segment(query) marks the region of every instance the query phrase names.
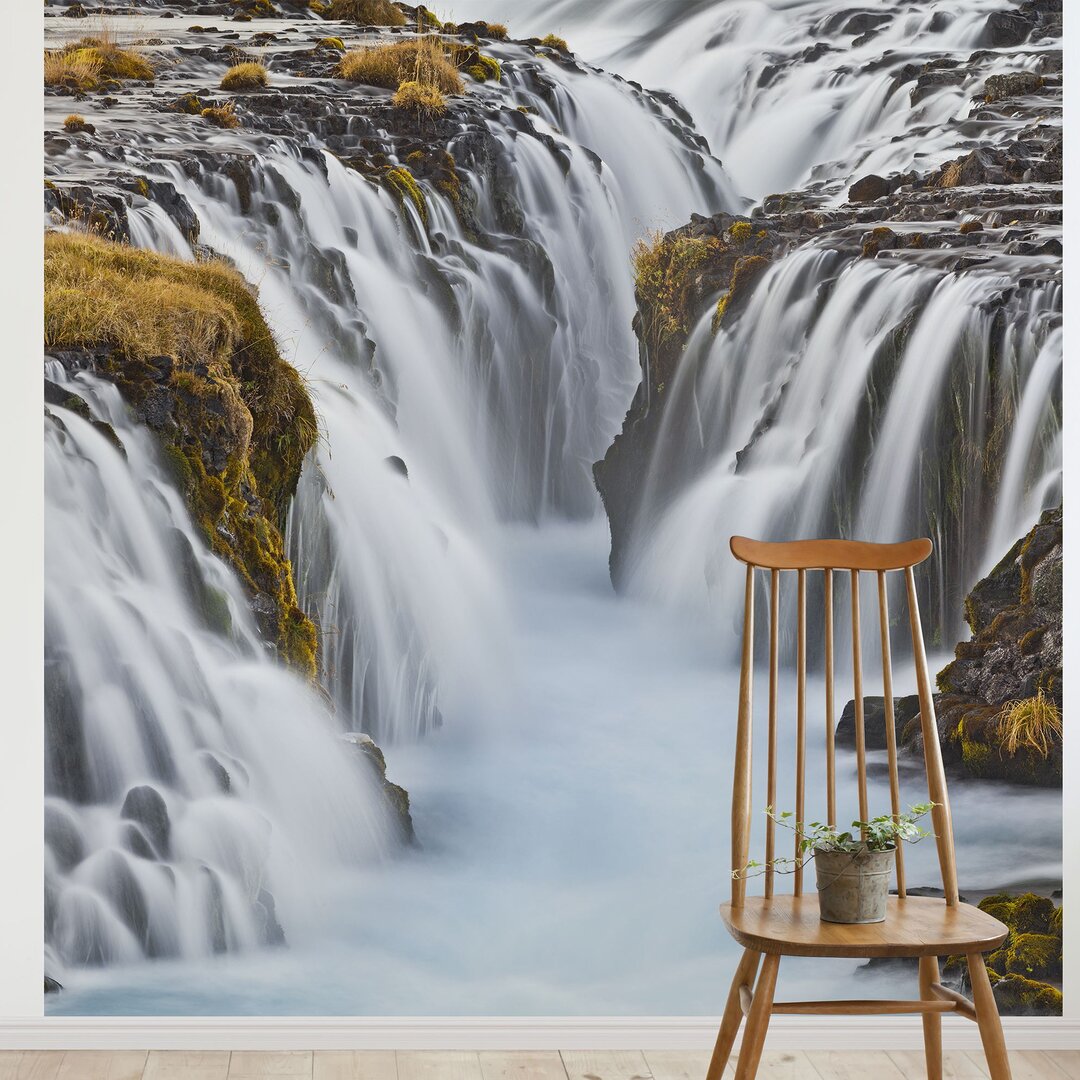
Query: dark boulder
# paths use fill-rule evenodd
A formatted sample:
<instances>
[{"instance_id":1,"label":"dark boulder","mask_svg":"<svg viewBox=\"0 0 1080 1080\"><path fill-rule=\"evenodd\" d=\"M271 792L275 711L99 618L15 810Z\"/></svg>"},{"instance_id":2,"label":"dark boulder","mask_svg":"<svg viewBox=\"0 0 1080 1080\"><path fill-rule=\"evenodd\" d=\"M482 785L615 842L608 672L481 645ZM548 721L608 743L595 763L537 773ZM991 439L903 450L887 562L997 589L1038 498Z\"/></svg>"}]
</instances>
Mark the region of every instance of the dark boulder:
<instances>
[{"instance_id":1,"label":"dark boulder","mask_svg":"<svg viewBox=\"0 0 1080 1080\"><path fill-rule=\"evenodd\" d=\"M870 174L855 181L850 187L848 193L848 202L859 203L872 202L891 193L893 187L887 179L875 174Z\"/></svg>"},{"instance_id":2,"label":"dark boulder","mask_svg":"<svg viewBox=\"0 0 1080 1080\"><path fill-rule=\"evenodd\" d=\"M864 697L864 723L865 745L867 749L878 750L887 748L887 731L885 719L885 698L879 697ZM894 725L898 745L903 744L903 734L909 723L920 715L918 695L894 698ZM854 747L856 734L854 701L849 701L845 707L836 728L835 739L838 746Z\"/></svg>"},{"instance_id":3,"label":"dark boulder","mask_svg":"<svg viewBox=\"0 0 1080 1080\"><path fill-rule=\"evenodd\" d=\"M171 827L167 807L164 799L158 791L147 784L130 788L126 795L121 810L121 818L136 822L141 826L162 857L168 854Z\"/></svg>"},{"instance_id":4,"label":"dark boulder","mask_svg":"<svg viewBox=\"0 0 1080 1080\"><path fill-rule=\"evenodd\" d=\"M1007 12L995 11L988 15L984 29L983 38L984 44L992 48L1014 46L1022 44L1027 40L1033 29L1033 22L1021 15Z\"/></svg>"},{"instance_id":5,"label":"dark boulder","mask_svg":"<svg viewBox=\"0 0 1080 1080\"><path fill-rule=\"evenodd\" d=\"M984 102L993 103L1005 99L1034 93L1043 87L1044 81L1042 76L1034 72L1024 71L990 76L986 81L984 91Z\"/></svg>"}]
</instances>

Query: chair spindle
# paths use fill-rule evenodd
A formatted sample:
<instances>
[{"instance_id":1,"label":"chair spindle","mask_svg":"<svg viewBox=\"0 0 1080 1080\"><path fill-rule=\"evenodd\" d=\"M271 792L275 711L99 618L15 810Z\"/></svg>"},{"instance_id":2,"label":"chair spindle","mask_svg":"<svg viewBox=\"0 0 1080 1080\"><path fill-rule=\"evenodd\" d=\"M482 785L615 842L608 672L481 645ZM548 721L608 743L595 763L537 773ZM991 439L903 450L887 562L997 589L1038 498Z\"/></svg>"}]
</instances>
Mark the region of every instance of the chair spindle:
<instances>
[{"instance_id":1,"label":"chair spindle","mask_svg":"<svg viewBox=\"0 0 1080 1080\"><path fill-rule=\"evenodd\" d=\"M824 571L825 664L825 693L827 805L827 824L833 828L836 824L835 724L834 681L834 652L833 629L834 624L833 603L833 570L827 567Z\"/></svg>"},{"instance_id":2,"label":"chair spindle","mask_svg":"<svg viewBox=\"0 0 1080 1080\"><path fill-rule=\"evenodd\" d=\"M735 756L735 770L732 799L733 804L731 848L733 871L742 871L749 859L750 822L752 807L752 704L754 609L754 565L747 563L744 593L744 618ZM741 875L732 881L732 908L744 906L746 889L745 876Z\"/></svg>"},{"instance_id":3,"label":"chair spindle","mask_svg":"<svg viewBox=\"0 0 1080 1080\"><path fill-rule=\"evenodd\" d=\"M794 895L802 896L803 874L803 857L800 844L803 838L802 826L805 820L806 694L807 647L806 622L806 569L798 569L797 686L796 778L796 798L795 817L796 821L795 850Z\"/></svg>"},{"instance_id":4,"label":"chair spindle","mask_svg":"<svg viewBox=\"0 0 1080 1080\"><path fill-rule=\"evenodd\" d=\"M894 821L900 818L900 794L898 770L893 691L887 584L885 571L878 571L878 596L884 703L885 729L888 759L891 808ZM903 844L897 844L895 857L897 889L899 897L906 897Z\"/></svg>"},{"instance_id":5,"label":"chair spindle","mask_svg":"<svg viewBox=\"0 0 1080 1080\"><path fill-rule=\"evenodd\" d=\"M771 572L770 593L770 638L769 683L768 752L767 806L776 809L777 767L778 682L779 656L778 640L779 622L779 597L780 571L773 568ZM766 825L766 856L765 897L772 897L774 889L775 823L770 815Z\"/></svg>"},{"instance_id":6,"label":"chair spindle","mask_svg":"<svg viewBox=\"0 0 1080 1080\"><path fill-rule=\"evenodd\" d=\"M864 711L860 614L859 571L854 568L851 572L851 611L855 734L858 781L859 811L860 819L864 821L869 819L866 765Z\"/></svg>"}]
</instances>

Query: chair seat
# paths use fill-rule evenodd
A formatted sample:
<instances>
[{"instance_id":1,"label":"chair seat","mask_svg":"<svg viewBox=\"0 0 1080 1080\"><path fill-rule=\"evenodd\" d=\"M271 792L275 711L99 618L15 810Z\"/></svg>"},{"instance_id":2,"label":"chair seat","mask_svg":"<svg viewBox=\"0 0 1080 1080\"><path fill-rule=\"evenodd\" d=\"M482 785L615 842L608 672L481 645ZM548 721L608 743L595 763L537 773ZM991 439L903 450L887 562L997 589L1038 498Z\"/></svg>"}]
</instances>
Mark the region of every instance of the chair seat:
<instances>
[{"instance_id":1,"label":"chair seat","mask_svg":"<svg viewBox=\"0 0 1080 1080\"><path fill-rule=\"evenodd\" d=\"M725 903L719 910L730 933L743 947L767 954L860 958L938 956L987 952L999 946L1009 932L1004 923L975 907L964 903L950 907L943 899L920 897L889 897L886 920L879 923L853 925L822 922L816 893L802 896L747 897L743 908L735 909Z\"/></svg>"}]
</instances>

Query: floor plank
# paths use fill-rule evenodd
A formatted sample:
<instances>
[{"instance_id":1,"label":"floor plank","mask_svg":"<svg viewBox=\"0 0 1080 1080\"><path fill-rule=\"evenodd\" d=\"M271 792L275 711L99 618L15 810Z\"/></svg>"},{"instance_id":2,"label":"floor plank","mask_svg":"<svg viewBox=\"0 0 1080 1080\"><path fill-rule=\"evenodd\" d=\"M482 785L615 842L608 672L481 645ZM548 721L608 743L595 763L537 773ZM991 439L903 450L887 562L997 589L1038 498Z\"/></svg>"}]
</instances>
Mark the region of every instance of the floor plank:
<instances>
[{"instance_id":1,"label":"floor plank","mask_svg":"<svg viewBox=\"0 0 1080 1080\"><path fill-rule=\"evenodd\" d=\"M65 1051L13 1051L0 1055L0 1080L56 1080L65 1055Z\"/></svg>"},{"instance_id":2,"label":"floor plank","mask_svg":"<svg viewBox=\"0 0 1080 1080\"><path fill-rule=\"evenodd\" d=\"M565 1069L558 1051L507 1052L497 1051L482 1051L478 1054L483 1080L567 1080Z\"/></svg>"},{"instance_id":3,"label":"floor plank","mask_svg":"<svg viewBox=\"0 0 1080 1080\"><path fill-rule=\"evenodd\" d=\"M946 1051L943 1055L943 1075L946 1080L986 1080L986 1074L967 1054L957 1051ZM905 1077L922 1077L925 1073L925 1054L921 1051L890 1051L887 1055Z\"/></svg>"},{"instance_id":4,"label":"floor plank","mask_svg":"<svg viewBox=\"0 0 1080 1080\"><path fill-rule=\"evenodd\" d=\"M711 1057L711 1051L651 1051L644 1051L645 1060L654 1080L701 1080L705 1077ZM734 1077L734 1072L730 1060L724 1073L724 1077Z\"/></svg>"},{"instance_id":5,"label":"floor plank","mask_svg":"<svg viewBox=\"0 0 1080 1080\"><path fill-rule=\"evenodd\" d=\"M66 1051L57 1075L57 1080L141 1080L148 1055L146 1051Z\"/></svg>"},{"instance_id":6,"label":"floor plank","mask_svg":"<svg viewBox=\"0 0 1080 1080\"><path fill-rule=\"evenodd\" d=\"M864 1080L871 1076L876 1080L906 1080L906 1075L892 1062L887 1054L879 1052L835 1051L813 1052L807 1055L811 1063L823 1080Z\"/></svg>"},{"instance_id":7,"label":"floor plank","mask_svg":"<svg viewBox=\"0 0 1080 1080\"><path fill-rule=\"evenodd\" d=\"M397 1051L398 1080L483 1080L479 1057L476 1051Z\"/></svg>"},{"instance_id":8,"label":"floor plank","mask_svg":"<svg viewBox=\"0 0 1080 1080\"><path fill-rule=\"evenodd\" d=\"M313 1071L313 1051L281 1051L273 1052L251 1051L233 1051L231 1057L228 1074L229 1080L263 1080L263 1078L279 1078L279 1080L311 1080Z\"/></svg>"},{"instance_id":9,"label":"floor plank","mask_svg":"<svg viewBox=\"0 0 1080 1080\"><path fill-rule=\"evenodd\" d=\"M147 1060L142 1080L227 1080L230 1056L230 1051L150 1051Z\"/></svg>"},{"instance_id":10,"label":"floor plank","mask_svg":"<svg viewBox=\"0 0 1080 1080\"><path fill-rule=\"evenodd\" d=\"M315 1051L313 1062L313 1080L398 1080L396 1055L394 1051Z\"/></svg>"},{"instance_id":11,"label":"floor plank","mask_svg":"<svg viewBox=\"0 0 1080 1080\"><path fill-rule=\"evenodd\" d=\"M649 1068L641 1051L562 1051L561 1055L568 1080L650 1080Z\"/></svg>"},{"instance_id":12,"label":"floor plank","mask_svg":"<svg viewBox=\"0 0 1080 1080\"><path fill-rule=\"evenodd\" d=\"M1010 1051L1009 1058L1012 1075L1012 1080L1066 1080L1067 1074L1041 1051ZM984 1055L979 1051L970 1051L967 1056L978 1065L984 1077L989 1077L989 1071Z\"/></svg>"},{"instance_id":13,"label":"floor plank","mask_svg":"<svg viewBox=\"0 0 1080 1080\"><path fill-rule=\"evenodd\" d=\"M1052 1062L1072 1080L1080 1080L1080 1051L1043 1051L1044 1056Z\"/></svg>"},{"instance_id":14,"label":"floor plank","mask_svg":"<svg viewBox=\"0 0 1080 1080\"><path fill-rule=\"evenodd\" d=\"M759 1080L822 1080L822 1076L811 1062L807 1054L801 1052L779 1051L766 1051L762 1054L757 1075ZM733 1056L729 1064L733 1077L738 1058Z\"/></svg>"}]
</instances>

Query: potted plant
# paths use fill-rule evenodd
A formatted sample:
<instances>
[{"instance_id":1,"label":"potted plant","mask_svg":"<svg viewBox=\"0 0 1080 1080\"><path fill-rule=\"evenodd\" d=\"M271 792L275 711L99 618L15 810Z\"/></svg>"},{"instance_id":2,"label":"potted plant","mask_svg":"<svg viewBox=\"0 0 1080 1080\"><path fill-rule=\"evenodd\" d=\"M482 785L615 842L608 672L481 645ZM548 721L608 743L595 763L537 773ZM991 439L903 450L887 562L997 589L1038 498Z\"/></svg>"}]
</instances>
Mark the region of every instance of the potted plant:
<instances>
[{"instance_id":1,"label":"potted plant","mask_svg":"<svg viewBox=\"0 0 1080 1080\"><path fill-rule=\"evenodd\" d=\"M850 831L839 832L835 827L818 822L798 823L790 810L777 814L771 806L765 811L776 824L797 832L799 859L777 858L771 864L773 871L791 873L797 864L815 860L820 913L822 921L849 924L884 922L896 846L902 842L915 843L931 835L916 823L933 809L933 803L914 804L903 816L881 815L866 821L853 820ZM732 877L749 877L764 873L768 865L751 861L741 870L733 871Z\"/></svg>"}]
</instances>

